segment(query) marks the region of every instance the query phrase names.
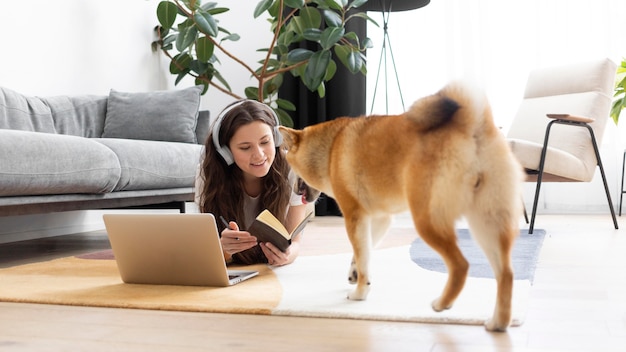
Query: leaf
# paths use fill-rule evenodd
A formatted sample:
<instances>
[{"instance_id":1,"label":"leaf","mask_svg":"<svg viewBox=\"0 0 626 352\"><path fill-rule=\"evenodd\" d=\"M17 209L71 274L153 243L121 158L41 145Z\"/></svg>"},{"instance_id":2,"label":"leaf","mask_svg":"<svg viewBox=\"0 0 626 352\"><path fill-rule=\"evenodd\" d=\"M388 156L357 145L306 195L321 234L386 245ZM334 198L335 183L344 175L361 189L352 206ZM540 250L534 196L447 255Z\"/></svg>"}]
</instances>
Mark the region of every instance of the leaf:
<instances>
[{"instance_id":1,"label":"leaf","mask_svg":"<svg viewBox=\"0 0 626 352\"><path fill-rule=\"evenodd\" d=\"M206 12L196 12L194 15L194 21L200 30L202 32L215 38L218 34L218 26L216 21L210 13Z\"/></svg>"},{"instance_id":2,"label":"leaf","mask_svg":"<svg viewBox=\"0 0 626 352\"><path fill-rule=\"evenodd\" d=\"M199 61L204 62L209 62L213 55L215 46L213 42L208 37L204 36L199 38L196 42L196 54Z\"/></svg>"},{"instance_id":3,"label":"leaf","mask_svg":"<svg viewBox=\"0 0 626 352\"><path fill-rule=\"evenodd\" d=\"M346 68L352 73L356 73L360 71L364 63L362 58L360 52L353 50L347 46L335 46L335 54Z\"/></svg>"},{"instance_id":4,"label":"leaf","mask_svg":"<svg viewBox=\"0 0 626 352\"><path fill-rule=\"evenodd\" d=\"M257 100L258 96L258 89L257 87L249 86L244 89L244 93L247 99Z\"/></svg>"},{"instance_id":5,"label":"leaf","mask_svg":"<svg viewBox=\"0 0 626 352\"><path fill-rule=\"evenodd\" d=\"M203 74L208 70L209 66L207 63L200 62L199 60L192 60L189 66L191 71L195 72L199 75Z\"/></svg>"},{"instance_id":6,"label":"leaf","mask_svg":"<svg viewBox=\"0 0 626 352\"><path fill-rule=\"evenodd\" d=\"M178 11L178 7L173 3L169 1L163 1L158 4L157 9L157 16L158 20L162 27L168 29L172 27L175 21Z\"/></svg>"},{"instance_id":7,"label":"leaf","mask_svg":"<svg viewBox=\"0 0 626 352\"><path fill-rule=\"evenodd\" d=\"M322 35L322 30L321 30L317 28L306 28L303 33L303 37L307 40L315 42L319 42Z\"/></svg>"},{"instance_id":8,"label":"leaf","mask_svg":"<svg viewBox=\"0 0 626 352\"><path fill-rule=\"evenodd\" d=\"M341 16L337 13L333 11L328 10L324 10L323 13L326 25L330 27L339 27L343 26L342 20Z\"/></svg>"},{"instance_id":9,"label":"leaf","mask_svg":"<svg viewBox=\"0 0 626 352\"><path fill-rule=\"evenodd\" d=\"M337 11L342 11L345 4L341 4L334 0L313 0L313 2L317 4L319 9L329 9ZM371 0L374 1L379 1L377 0Z\"/></svg>"},{"instance_id":10,"label":"leaf","mask_svg":"<svg viewBox=\"0 0 626 352\"><path fill-rule=\"evenodd\" d=\"M324 77L324 81L328 81L332 79L334 76L337 70L337 65L334 60L331 60L327 68L326 73Z\"/></svg>"},{"instance_id":11,"label":"leaf","mask_svg":"<svg viewBox=\"0 0 626 352\"><path fill-rule=\"evenodd\" d=\"M284 5L294 9L302 9L305 5L305 1L303 0L284 0Z\"/></svg>"},{"instance_id":12,"label":"leaf","mask_svg":"<svg viewBox=\"0 0 626 352\"><path fill-rule=\"evenodd\" d=\"M264 12L270 8L273 2L273 0L261 0L256 6L254 11L253 16L255 19L257 18Z\"/></svg>"},{"instance_id":13,"label":"leaf","mask_svg":"<svg viewBox=\"0 0 626 352\"><path fill-rule=\"evenodd\" d=\"M189 72L189 70L186 70L178 74L177 78L175 80L175 85L179 85L178 84Z\"/></svg>"},{"instance_id":14,"label":"leaf","mask_svg":"<svg viewBox=\"0 0 626 352\"><path fill-rule=\"evenodd\" d=\"M319 28L321 24L321 16L318 10L310 7L306 7L301 10L299 16L294 17L292 21L288 22L294 26L292 29L295 32L299 35L303 35L303 33L306 29L313 28Z\"/></svg>"},{"instance_id":15,"label":"leaf","mask_svg":"<svg viewBox=\"0 0 626 352\"><path fill-rule=\"evenodd\" d=\"M293 121L290 115L285 111L281 109L275 109L275 110L280 121L280 125L292 128L294 127Z\"/></svg>"},{"instance_id":16,"label":"leaf","mask_svg":"<svg viewBox=\"0 0 626 352\"><path fill-rule=\"evenodd\" d=\"M209 88L209 84L205 81L200 78L196 78L195 80L195 84L198 85L203 85L203 90L201 93L201 95L203 95L207 92Z\"/></svg>"},{"instance_id":17,"label":"leaf","mask_svg":"<svg viewBox=\"0 0 626 352\"><path fill-rule=\"evenodd\" d=\"M188 47L193 44L196 39L198 33L197 28L192 24L188 25L180 24L179 27L179 34L176 40L176 49L181 52L185 50Z\"/></svg>"},{"instance_id":18,"label":"leaf","mask_svg":"<svg viewBox=\"0 0 626 352\"><path fill-rule=\"evenodd\" d=\"M368 0L354 0L348 7L348 9L353 8L357 8L361 6L366 3L367 3ZM377 1L375 0L370 0L373 1Z\"/></svg>"},{"instance_id":19,"label":"leaf","mask_svg":"<svg viewBox=\"0 0 626 352\"><path fill-rule=\"evenodd\" d=\"M306 49L302 49L298 48L291 51L287 54L287 61L289 64L293 64L308 60L314 53L313 51Z\"/></svg>"},{"instance_id":20,"label":"leaf","mask_svg":"<svg viewBox=\"0 0 626 352\"><path fill-rule=\"evenodd\" d=\"M174 56L171 62L170 63L170 73L174 74L178 74L184 71L189 69L189 66L192 59L190 55L186 53L181 53L181 54Z\"/></svg>"},{"instance_id":21,"label":"leaf","mask_svg":"<svg viewBox=\"0 0 626 352\"><path fill-rule=\"evenodd\" d=\"M302 80L306 87L311 91L317 90L320 85L323 81L323 79L326 73L326 69L328 65L331 60L332 54L328 51L320 51L313 54L310 59L307 65L304 76L302 76Z\"/></svg>"},{"instance_id":22,"label":"leaf","mask_svg":"<svg viewBox=\"0 0 626 352\"><path fill-rule=\"evenodd\" d=\"M280 98L276 100L277 104L278 107L285 110L290 111L296 111L296 106L291 102L285 99L280 99Z\"/></svg>"},{"instance_id":23,"label":"leaf","mask_svg":"<svg viewBox=\"0 0 626 352\"><path fill-rule=\"evenodd\" d=\"M325 51L331 48L344 36L345 30L343 27L330 27L325 29L322 33L320 40L320 44Z\"/></svg>"},{"instance_id":24,"label":"leaf","mask_svg":"<svg viewBox=\"0 0 626 352\"><path fill-rule=\"evenodd\" d=\"M213 74L214 78L218 78L216 79L230 92L232 92L232 89L228 83L223 77L219 71L214 71Z\"/></svg>"}]
</instances>

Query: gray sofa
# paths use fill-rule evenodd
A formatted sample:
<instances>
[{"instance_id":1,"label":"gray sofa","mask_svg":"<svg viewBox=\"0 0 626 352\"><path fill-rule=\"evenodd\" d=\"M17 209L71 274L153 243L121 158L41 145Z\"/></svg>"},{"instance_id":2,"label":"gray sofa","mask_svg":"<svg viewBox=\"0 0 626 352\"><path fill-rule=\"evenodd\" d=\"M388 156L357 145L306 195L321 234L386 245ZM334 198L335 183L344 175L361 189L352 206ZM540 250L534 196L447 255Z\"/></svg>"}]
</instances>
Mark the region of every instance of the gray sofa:
<instances>
[{"instance_id":1,"label":"gray sofa","mask_svg":"<svg viewBox=\"0 0 626 352\"><path fill-rule=\"evenodd\" d=\"M27 96L6 88L0 88L0 216L92 209L142 207L174 208L185 212L185 202L193 201L193 184L204 140L209 128L209 111L198 111L202 87L197 86L179 90L138 93L128 93L112 90L108 96L88 95L40 97Z\"/></svg>"}]
</instances>

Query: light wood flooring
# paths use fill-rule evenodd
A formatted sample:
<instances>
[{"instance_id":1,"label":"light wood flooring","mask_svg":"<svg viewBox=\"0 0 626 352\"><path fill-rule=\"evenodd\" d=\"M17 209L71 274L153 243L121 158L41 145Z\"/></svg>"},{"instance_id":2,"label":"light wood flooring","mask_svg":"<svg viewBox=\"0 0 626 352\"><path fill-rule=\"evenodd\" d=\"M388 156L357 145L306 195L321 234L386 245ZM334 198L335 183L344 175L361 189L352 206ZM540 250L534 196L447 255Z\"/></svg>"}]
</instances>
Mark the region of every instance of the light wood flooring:
<instances>
[{"instance_id":1,"label":"light wood flooring","mask_svg":"<svg viewBox=\"0 0 626 352\"><path fill-rule=\"evenodd\" d=\"M9 303L0 303L0 351L437 351L626 351L626 217L619 219L622 230L614 230L609 216L569 215L538 215L536 226L547 231L531 293L530 305L525 324L509 329L508 333L488 333L480 326L402 323L353 320L173 312ZM4 267L109 248L106 235L101 231L24 243L0 245L0 267ZM316 217L307 229L302 255L350 250L347 239L336 234L343 224L341 217ZM405 231L391 231L383 245L409 244L413 237ZM412 226L407 216L401 216L393 223L396 229Z\"/></svg>"}]
</instances>

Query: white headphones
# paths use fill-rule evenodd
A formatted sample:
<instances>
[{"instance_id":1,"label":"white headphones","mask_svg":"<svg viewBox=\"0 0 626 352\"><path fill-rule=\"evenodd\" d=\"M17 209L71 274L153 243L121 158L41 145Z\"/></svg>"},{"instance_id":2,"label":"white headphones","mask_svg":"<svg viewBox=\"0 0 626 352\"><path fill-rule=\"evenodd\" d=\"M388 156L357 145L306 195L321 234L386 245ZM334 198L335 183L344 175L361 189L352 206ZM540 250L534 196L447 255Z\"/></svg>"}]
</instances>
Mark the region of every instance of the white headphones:
<instances>
[{"instance_id":1,"label":"white headphones","mask_svg":"<svg viewBox=\"0 0 626 352\"><path fill-rule=\"evenodd\" d=\"M262 105L265 109L269 111L274 118L277 126L273 126L273 131L275 146L277 147L282 144L282 136L279 131L278 128L280 121L277 115L272 108L263 103L250 99L244 99L230 105L223 110L217 118L213 126L212 133L212 137L213 143L217 151L228 165L232 165L234 162L233 154L227 145L220 145L219 138L219 134L222 122L226 115L233 109L247 102L251 102Z\"/></svg>"}]
</instances>

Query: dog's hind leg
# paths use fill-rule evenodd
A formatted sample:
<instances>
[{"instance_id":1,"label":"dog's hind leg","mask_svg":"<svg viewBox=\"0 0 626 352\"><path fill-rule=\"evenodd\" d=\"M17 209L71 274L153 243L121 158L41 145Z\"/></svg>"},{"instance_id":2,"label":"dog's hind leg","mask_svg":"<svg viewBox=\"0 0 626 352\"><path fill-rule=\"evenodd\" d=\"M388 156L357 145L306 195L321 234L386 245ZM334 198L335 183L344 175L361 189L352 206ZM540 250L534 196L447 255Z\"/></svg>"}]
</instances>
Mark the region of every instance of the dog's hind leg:
<instances>
[{"instance_id":1,"label":"dog's hind leg","mask_svg":"<svg viewBox=\"0 0 626 352\"><path fill-rule=\"evenodd\" d=\"M458 247L454 226L451 225L444 228L435 227L427 218L423 217L415 222L415 226L421 238L433 249L441 256L448 270L448 279L440 297L436 299L432 302L432 308L436 311L440 311L451 308L454 302L462 290L464 286L469 268L469 264Z\"/></svg>"},{"instance_id":2,"label":"dog's hind leg","mask_svg":"<svg viewBox=\"0 0 626 352\"><path fill-rule=\"evenodd\" d=\"M519 230L509 221L510 225L506 225L507 221L497 220L491 220L486 216L476 216L470 215L468 221L473 237L482 249L486 256L493 270L497 283L497 295L495 307L492 318L485 323L486 329L490 331L505 331L510 323L512 312L512 295L514 275L511 262L511 253L514 241Z\"/></svg>"}]
</instances>

